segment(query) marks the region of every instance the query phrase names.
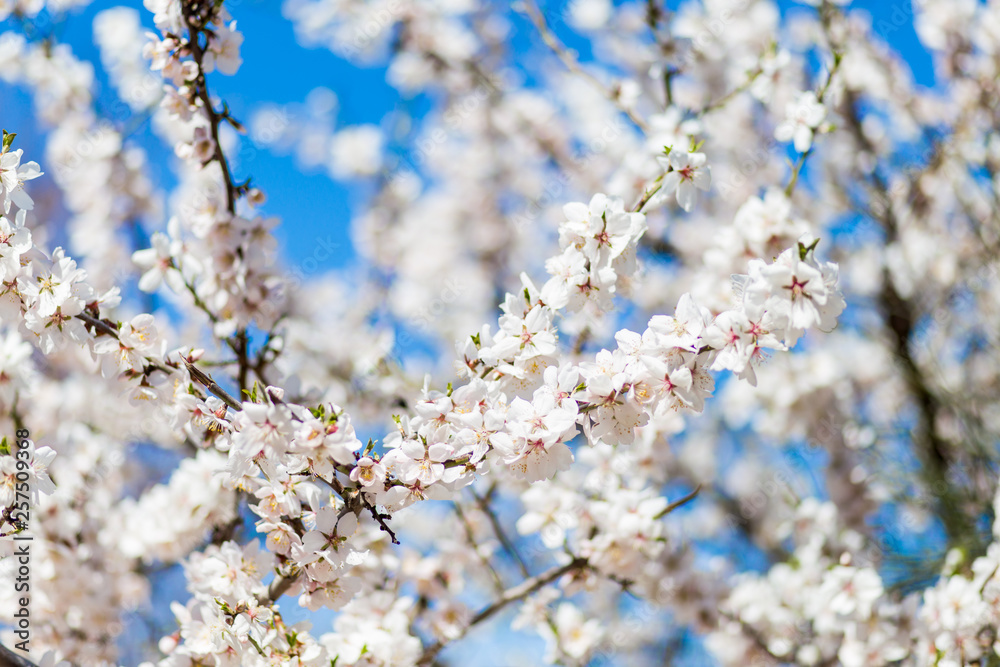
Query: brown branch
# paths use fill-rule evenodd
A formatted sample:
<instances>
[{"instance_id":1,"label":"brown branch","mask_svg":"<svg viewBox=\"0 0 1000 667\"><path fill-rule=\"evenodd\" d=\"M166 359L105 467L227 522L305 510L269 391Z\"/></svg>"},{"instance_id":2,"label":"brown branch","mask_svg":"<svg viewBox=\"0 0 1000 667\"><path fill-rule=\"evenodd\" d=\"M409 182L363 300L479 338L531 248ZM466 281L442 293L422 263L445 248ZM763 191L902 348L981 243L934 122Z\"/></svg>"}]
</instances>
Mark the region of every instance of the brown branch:
<instances>
[{"instance_id":1,"label":"brown branch","mask_svg":"<svg viewBox=\"0 0 1000 667\"><path fill-rule=\"evenodd\" d=\"M107 322L96 317L94 317L86 313L81 313L75 316L90 326L95 330L118 339L119 330Z\"/></svg>"},{"instance_id":2,"label":"brown branch","mask_svg":"<svg viewBox=\"0 0 1000 667\"><path fill-rule=\"evenodd\" d=\"M505 586L501 577L488 556L480 551L477 545L473 527L469 519L462 508L460 502L456 500L452 504L457 516L462 524L468 544L478 555L482 564L488 571L492 578L496 591L502 594L505 589Z\"/></svg>"},{"instance_id":3,"label":"brown branch","mask_svg":"<svg viewBox=\"0 0 1000 667\"><path fill-rule=\"evenodd\" d=\"M278 575L272 582L268 589L267 602L272 604L288 591L297 580L298 572L285 575Z\"/></svg>"},{"instance_id":4,"label":"brown branch","mask_svg":"<svg viewBox=\"0 0 1000 667\"><path fill-rule=\"evenodd\" d=\"M686 504L696 498L700 491L702 486L700 483L692 492L685 496L670 504L654 517L656 519L660 519L678 508Z\"/></svg>"},{"instance_id":5,"label":"brown branch","mask_svg":"<svg viewBox=\"0 0 1000 667\"><path fill-rule=\"evenodd\" d=\"M393 544L399 545L400 543L392 529L388 525L385 521L391 518L391 516L387 514L383 514L378 511L376 507L371 504L364 493L360 494L364 507L368 509L370 513L379 525L382 531L388 533Z\"/></svg>"},{"instance_id":6,"label":"brown branch","mask_svg":"<svg viewBox=\"0 0 1000 667\"><path fill-rule=\"evenodd\" d=\"M631 110L623 105L616 90L608 87L594 75L585 70L573 54L568 51L548 25L544 15L537 6L534 0L525 0L523 5L527 14L545 43L555 54L568 70L580 76L596 87L630 119L637 127L646 132L646 123Z\"/></svg>"},{"instance_id":7,"label":"brown branch","mask_svg":"<svg viewBox=\"0 0 1000 667\"><path fill-rule=\"evenodd\" d=\"M185 364L189 372L195 380L202 384L212 393L222 400L229 407L238 412L242 411L242 404L230 395L215 382L210 375L198 368L192 363L185 360Z\"/></svg>"},{"instance_id":8,"label":"brown branch","mask_svg":"<svg viewBox=\"0 0 1000 667\"><path fill-rule=\"evenodd\" d=\"M196 4L188 0L181 0L182 12L189 34L188 47L194 60L198 67L198 74L195 81L195 93L201 101L205 112L210 124L210 130L212 138L215 143L215 153L212 159L219 163L225 184L227 200L227 210L231 215L235 215L236 187L232 180L230 169L220 142L219 129L223 116L215 111L210 98L203 68L204 51L200 42L200 35L206 31L197 23L201 20L193 14Z\"/></svg>"},{"instance_id":9,"label":"brown branch","mask_svg":"<svg viewBox=\"0 0 1000 667\"><path fill-rule=\"evenodd\" d=\"M0 667L36 667L36 665L27 659L15 653L1 644L0 645Z\"/></svg>"},{"instance_id":10,"label":"brown branch","mask_svg":"<svg viewBox=\"0 0 1000 667\"><path fill-rule=\"evenodd\" d=\"M208 374L202 371L189 362L185 360L185 364L194 379L205 386L207 390L222 400L228 406L236 411L242 411L242 405L217 384ZM119 331L110 322L86 313L81 313L75 316L96 332L107 335L119 341ZM165 367L152 358L145 357L148 367L169 374L173 371Z\"/></svg>"},{"instance_id":11,"label":"brown branch","mask_svg":"<svg viewBox=\"0 0 1000 667\"><path fill-rule=\"evenodd\" d=\"M500 524L499 520L489 503L489 499L492 495L492 491L485 497L480 497L474 490L469 489L475 499L479 508L487 517L495 535L507 552L513 557L517 564L523 577L530 577L530 573L524 560Z\"/></svg>"},{"instance_id":12,"label":"brown branch","mask_svg":"<svg viewBox=\"0 0 1000 667\"><path fill-rule=\"evenodd\" d=\"M538 576L530 578L518 585L509 589L498 599L475 614L466 627L460 631L458 635L447 641L436 641L426 648L417 664L421 667L427 667L432 664L440 651L444 649L446 645L465 636L469 629L497 614L511 603L527 597L566 574L587 567L587 560L583 558L575 558L571 561L561 566L554 567Z\"/></svg>"},{"instance_id":13,"label":"brown branch","mask_svg":"<svg viewBox=\"0 0 1000 667\"><path fill-rule=\"evenodd\" d=\"M884 319L884 325L890 337L892 351L900 363L903 378L916 405L918 424L911 437L923 462L922 470L925 484L937 499L937 513L952 545L981 546L977 544L969 545L969 539L977 543L979 533L973 521L960 510L957 491L947 478L954 457L947 444L937 433L936 424L945 411L943 402L935 395L910 350L910 343L919 314L914 303L899 294L888 266L883 267L882 285L878 298L878 305ZM883 229L887 246L898 242L901 225L893 206L887 181L878 168L862 171L855 164L854 169L872 199L885 205L870 208L870 213ZM858 110L858 97L855 91L847 89L844 94L841 113L846 122L847 130L859 149L875 158L879 152L865 134ZM830 18L826 13L822 24L830 40ZM916 182L917 175L911 178L911 189Z\"/></svg>"},{"instance_id":14,"label":"brown branch","mask_svg":"<svg viewBox=\"0 0 1000 667\"><path fill-rule=\"evenodd\" d=\"M223 121L227 121L239 130L240 124L231 117L227 106L223 102L223 113L217 113L212 104L205 76L203 62L205 54L201 44L201 35L207 32L201 24L201 18L194 13L197 6L212 7L208 4L200 5L189 0L182 0L182 12L189 34L188 46L192 57L198 68L198 74L194 83L194 94L200 99L209 123L211 136L215 144L215 150L211 160L219 163L226 193L226 209L232 217L236 215L236 202L240 189L233 180L231 171L220 141L219 128ZM247 382L251 363L249 356L249 338L245 327L240 327L232 338L225 341L236 355L239 362L237 379L241 392L249 389ZM188 287L196 299L196 304L198 299L193 288ZM237 248L237 254L242 257L242 248Z\"/></svg>"}]
</instances>

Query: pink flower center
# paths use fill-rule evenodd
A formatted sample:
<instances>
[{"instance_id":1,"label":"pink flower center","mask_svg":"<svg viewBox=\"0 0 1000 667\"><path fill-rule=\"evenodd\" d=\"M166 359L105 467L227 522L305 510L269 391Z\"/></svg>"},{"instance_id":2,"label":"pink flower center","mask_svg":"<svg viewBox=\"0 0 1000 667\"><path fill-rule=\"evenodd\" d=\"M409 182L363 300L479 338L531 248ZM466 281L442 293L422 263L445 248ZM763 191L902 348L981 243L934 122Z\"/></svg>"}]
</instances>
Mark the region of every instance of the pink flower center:
<instances>
[{"instance_id":1,"label":"pink flower center","mask_svg":"<svg viewBox=\"0 0 1000 667\"><path fill-rule=\"evenodd\" d=\"M797 277L793 276L791 285L784 287L791 291L793 299L803 295L808 296L805 292L805 286L808 284L809 280L807 280L800 282Z\"/></svg>"}]
</instances>

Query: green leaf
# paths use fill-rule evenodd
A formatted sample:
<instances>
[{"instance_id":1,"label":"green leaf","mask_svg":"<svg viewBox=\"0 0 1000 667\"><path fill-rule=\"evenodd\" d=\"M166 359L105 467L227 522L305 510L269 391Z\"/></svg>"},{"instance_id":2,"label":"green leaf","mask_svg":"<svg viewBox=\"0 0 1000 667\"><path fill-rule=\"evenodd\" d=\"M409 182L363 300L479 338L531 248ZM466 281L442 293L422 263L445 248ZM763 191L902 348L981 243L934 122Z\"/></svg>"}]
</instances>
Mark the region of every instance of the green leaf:
<instances>
[{"instance_id":1,"label":"green leaf","mask_svg":"<svg viewBox=\"0 0 1000 667\"><path fill-rule=\"evenodd\" d=\"M253 386L250 391L244 390L243 391L249 398L252 403L261 403L260 393L260 389L257 381L255 379Z\"/></svg>"},{"instance_id":2,"label":"green leaf","mask_svg":"<svg viewBox=\"0 0 1000 667\"><path fill-rule=\"evenodd\" d=\"M8 442L6 436L3 436L2 440L0 440L0 455L10 455L10 447Z\"/></svg>"},{"instance_id":3,"label":"green leaf","mask_svg":"<svg viewBox=\"0 0 1000 667\"><path fill-rule=\"evenodd\" d=\"M10 133L3 129L2 132L2 149L1 153L6 153L9 151L15 137L17 136L16 133Z\"/></svg>"},{"instance_id":4,"label":"green leaf","mask_svg":"<svg viewBox=\"0 0 1000 667\"><path fill-rule=\"evenodd\" d=\"M799 254L800 260L805 260L808 255L808 253L814 251L819 242L820 238L816 238L809 246L805 246L803 243L799 242L798 244Z\"/></svg>"}]
</instances>

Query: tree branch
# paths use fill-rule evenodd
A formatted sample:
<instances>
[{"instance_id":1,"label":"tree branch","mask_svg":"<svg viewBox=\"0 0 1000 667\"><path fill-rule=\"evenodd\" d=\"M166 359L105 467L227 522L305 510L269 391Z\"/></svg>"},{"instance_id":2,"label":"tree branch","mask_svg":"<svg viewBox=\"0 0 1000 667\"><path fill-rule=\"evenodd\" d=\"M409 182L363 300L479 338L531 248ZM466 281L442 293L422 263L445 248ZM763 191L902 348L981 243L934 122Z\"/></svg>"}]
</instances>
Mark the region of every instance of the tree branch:
<instances>
[{"instance_id":1,"label":"tree branch","mask_svg":"<svg viewBox=\"0 0 1000 667\"><path fill-rule=\"evenodd\" d=\"M553 568L535 577L528 579L517 586L509 589L498 599L475 614L467 626L459 632L457 636L446 642L436 641L425 649L418 663L419 667L429 667L434 661L438 653L449 643L460 639L466 635L469 629L495 615L511 603L525 598L568 573L585 568L587 564L587 560L583 558L575 558L568 563Z\"/></svg>"},{"instance_id":2,"label":"tree branch","mask_svg":"<svg viewBox=\"0 0 1000 667\"><path fill-rule=\"evenodd\" d=\"M233 183L229 166L221 145L219 135L219 128L222 117L214 109L209 94L203 68L204 51L199 40L203 30L198 24L199 19L193 13L194 4L188 0L181 0L182 10L189 34L189 42L188 47L194 60L198 66L198 75L195 82L195 93L201 101L210 125L210 130L212 138L215 143L215 152L213 158L220 165L226 190L227 202L227 209L230 214L235 215L236 187Z\"/></svg>"},{"instance_id":3,"label":"tree branch","mask_svg":"<svg viewBox=\"0 0 1000 667\"><path fill-rule=\"evenodd\" d=\"M617 90L608 87L595 76L584 69L577 59L561 42L549 26L544 15L533 0L525 0L523 4L526 12L545 43L556 55L568 70L580 76L592 84L598 89L625 114L637 127L646 132L646 123L630 109L621 104Z\"/></svg>"},{"instance_id":4,"label":"tree branch","mask_svg":"<svg viewBox=\"0 0 1000 667\"><path fill-rule=\"evenodd\" d=\"M36 667L36 665L27 659L15 653L1 644L0 645L0 667Z\"/></svg>"},{"instance_id":5,"label":"tree branch","mask_svg":"<svg viewBox=\"0 0 1000 667\"><path fill-rule=\"evenodd\" d=\"M923 464L925 482L937 499L938 514L952 546L963 544L978 534L974 524L957 507L956 493L948 479L948 474L953 462L948 445L937 433L936 425L944 407L930 387L910 350L910 343L918 316L913 303L899 294L888 266L884 266L881 290L878 295L878 305L883 315L885 328L890 335L892 352L900 362L903 378L916 404L918 425L912 436ZM886 234L886 246L899 242L900 225L890 200L888 184L877 167L866 174L858 174L872 197L886 204L870 212ZM843 112L849 132L861 150L875 157L878 152L865 135L857 109L857 98L853 91L847 90L844 95Z\"/></svg>"},{"instance_id":6,"label":"tree branch","mask_svg":"<svg viewBox=\"0 0 1000 667\"><path fill-rule=\"evenodd\" d=\"M189 372L195 380L202 384L212 393L223 401L229 407L238 412L242 411L242 404L230 395L215 382L210 375L198 368L193 364L185 360L185 364Z\"/></svg>"}]
</instances>

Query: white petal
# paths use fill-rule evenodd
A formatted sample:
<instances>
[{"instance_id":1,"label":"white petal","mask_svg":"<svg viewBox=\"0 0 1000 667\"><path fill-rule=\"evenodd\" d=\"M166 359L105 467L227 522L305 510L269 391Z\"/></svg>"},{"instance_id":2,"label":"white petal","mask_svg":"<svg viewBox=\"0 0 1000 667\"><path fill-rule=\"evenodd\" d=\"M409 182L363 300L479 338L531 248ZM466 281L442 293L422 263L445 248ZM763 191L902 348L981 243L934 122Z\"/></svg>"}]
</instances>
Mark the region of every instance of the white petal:
<instances>
[{"instance_id":1,"label":"white petal","mask_svg":"<svg viewBox=\"0 0 1000 667\"><path fill-rule=\"evenodd\" d=\"M696 199L696 190L694 186L690 181L684 180L677 186L677 200L679 205L686 211L690 211L694 204Z\"/></svg>"}]
</instances>

